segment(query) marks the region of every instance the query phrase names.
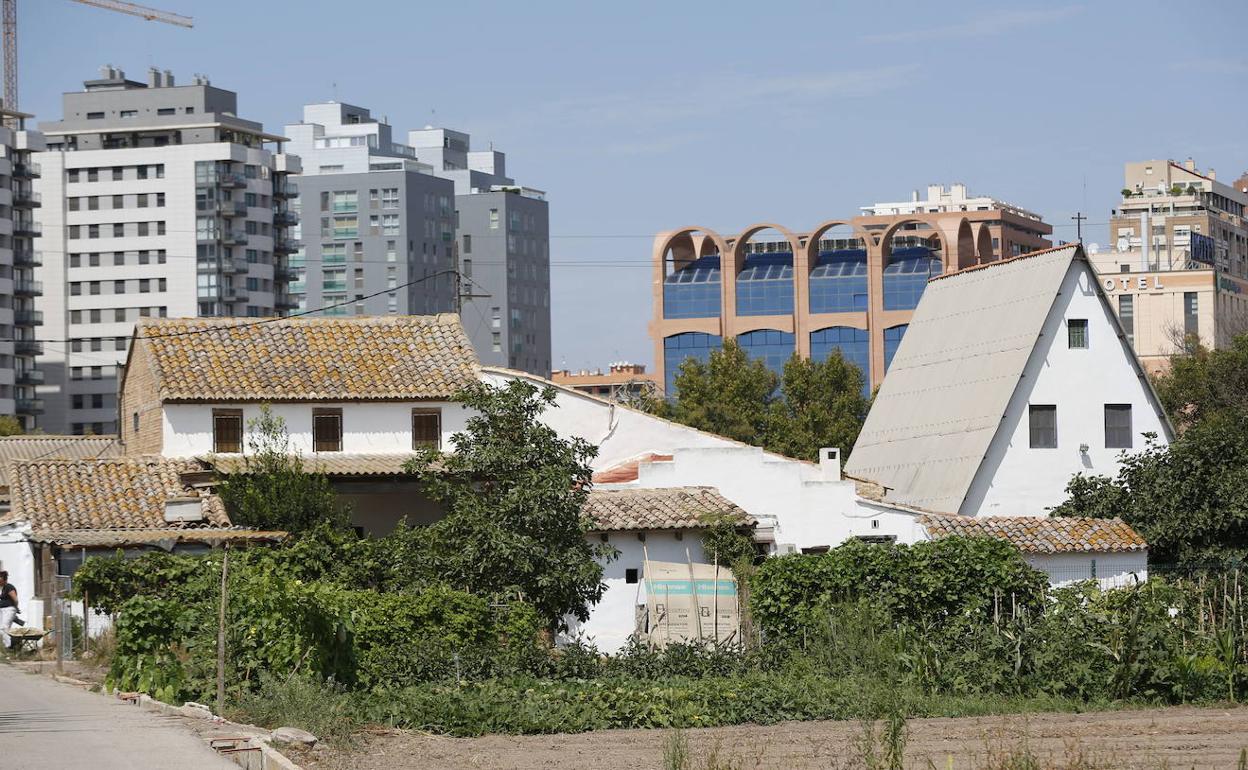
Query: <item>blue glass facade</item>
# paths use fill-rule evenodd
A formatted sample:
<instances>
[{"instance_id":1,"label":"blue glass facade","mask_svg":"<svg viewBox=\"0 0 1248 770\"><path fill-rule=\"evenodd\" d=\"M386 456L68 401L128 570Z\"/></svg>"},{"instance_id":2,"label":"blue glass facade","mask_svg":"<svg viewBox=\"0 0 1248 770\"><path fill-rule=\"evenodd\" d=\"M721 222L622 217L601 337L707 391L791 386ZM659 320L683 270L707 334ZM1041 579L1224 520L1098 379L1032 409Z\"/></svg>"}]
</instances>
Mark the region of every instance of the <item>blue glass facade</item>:
<instances>
[{"instance_id":1,"label":"blue glass facade","mask_svg":"<svg viewBox=\"0 0 1248 770\"><path fill-rule=\"evenodd\" d=\"M884 360L886 373L891 364L892 360L909 325L904 324L884 329Z\"/></svg>"},{"instance_id":2,"label":"blue glass facade","mask_svg":"<svg viewBox=\"0 0 1248 770\"><path fill-rule=\"evenodd\" d=\"M795 334L774 330L757 330L738 335L737 341L750 358L760 359L773 371L782 376L784 366L795 351Z\"/></svg>"},{"instance_id":3,"label":"blue glass facade","mask_svg":"<svg viewBox=\"0 0 1248 770\"><path fill-rule=\"evenodd\" d=\"M883 304L885 310L910 310L916 307L929 278L940 275L942 271L940 260L931 256L930 250L926 246L894 249L883 272Z\"/></svg>"},{"instance_id":4,"label":"blue glass facade","mask_svg":"<svg viewBox=\"0 0 1248 770\"><path fill-rule=\"evenodd\" d=\"M820 313L866 311L868 306L868 288L866 251L859 249L832 251L823 251L819 253L815 267L811 271L809 285L809 313Z\"/></svg>"},{"instance_id":5,"label":"blue glass facade","mask_svg":"<svg viewBox=\"0 0 1248 770\"><path fill-rule=\"evenodd\" d=\"M719 317L721 309L721 283L720 256L713 255L701 257L684 268L668 275L665 280L663 299L664 305L663 312L664 318L696 318Z\"/></svg>"},{"instance_id":6,"label":"blue glass facade","mask_svg":"<svg viewBox=\"0 0 1248 770\"><path fill-rule=\"evenodd\" d=\"M785 252L747 254L744 266L737 278L736 289L736 311L738 315L790 315L794 312L793 254Z\"/></svg>"},{"instance_id":7,"label":"blue glass facade","mask_svg":"<svg viewBox=\"0 0 1248 770\"><path fill-rule=\"evenodd\" d=\"M709 362L710 352L721 347L721 337L703 333L690 332L669 336L664 339L665 394L670 398L675 397L675 379L681 364L688 358L694 358L703 363Z\"/></svg>"},{"instance_id":8,"label":"blue glass facade","mask_svg":"<svg viewBox=\"0 0 1248 770\"><path fill-rule=\"evenodd\" d=\"M811 347L811 360L816 361L826 360L834 349L839 349L843 358L859 367L863 374L863 395L869 397L871 389L870 370L869 334L866 330L849 327L830 327L810 333Z\"/></svg>"}]
</instances>

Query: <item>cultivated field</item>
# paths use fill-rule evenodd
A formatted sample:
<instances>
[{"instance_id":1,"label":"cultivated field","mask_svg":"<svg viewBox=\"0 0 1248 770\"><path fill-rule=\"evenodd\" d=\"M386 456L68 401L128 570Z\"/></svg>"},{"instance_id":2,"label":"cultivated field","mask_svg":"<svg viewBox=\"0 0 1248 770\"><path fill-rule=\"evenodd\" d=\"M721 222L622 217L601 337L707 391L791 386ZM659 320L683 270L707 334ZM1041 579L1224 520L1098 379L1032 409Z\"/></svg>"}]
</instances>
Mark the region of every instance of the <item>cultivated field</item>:
<instances>
[{"instance_id":1,"label":"cultivated field","mask_svg":"<svg viewBox=\"0 0 1248 770\"><path fill-rule=\"evenodd\" d=\"M1087 713L946 719L915 719L908 722L907 768L1079 768L1137 768L1178 770L1243 767L1240 753L1248 749L1248 708L1176 708ZM356 750L314 751L297 757L309 770L432 768L484 770L531 770L563 768L662 770L670 733L658 730L614 730L569 735L507 736L455 739L402 731L373 732ZM863 768L863 725L842 721L714 728L687 731L691 770L707 767L707 757L717 756L716 770L800 770ZM1034 764L1021 761L1025 755L1034 758Z\"/></svg>"}]
</instances>

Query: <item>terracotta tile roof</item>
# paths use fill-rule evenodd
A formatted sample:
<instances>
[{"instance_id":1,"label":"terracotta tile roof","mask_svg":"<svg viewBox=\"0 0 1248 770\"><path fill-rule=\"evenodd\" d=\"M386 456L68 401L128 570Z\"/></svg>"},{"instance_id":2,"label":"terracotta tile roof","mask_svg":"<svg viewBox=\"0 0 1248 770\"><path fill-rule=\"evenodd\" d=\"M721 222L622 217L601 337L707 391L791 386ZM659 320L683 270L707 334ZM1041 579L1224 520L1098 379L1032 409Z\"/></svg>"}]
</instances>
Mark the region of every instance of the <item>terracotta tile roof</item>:
<instances>
[{"instance_id":1,"label":"terracotta tile roof","mask_svg":"<svg viewBox=\"0 0 1248 770\"><path fill-rule=\"evenodd\" d=\"M288 533L277 531L264 531L239 528L199 528L167 529L143 530L40 530L34 533L32 539L37 542L84 547L116 547L138 545L155 545L189 543L200 543L212 545L228 542L276 542L286 538Z\"/></svg>"},{"instance_id":2,"label":"terracotta tile roof","mask_svg":"<svg viewBox=\"0 0 1248 770\"><path fill-rule=\"evenodd\" d=\"M91 460L40 460L14 463L11 482L12 508L0 521L27 521L34 531L97 530L173 530L199 527L229 528L230 524L220 497L184 484L180 474L202 472L202 466L195 460L178 460L155 457L132 457ZM164 520L166 501L177 498L199 498L203 521L169 523Z\"/></svg>"},{"instance_id":3,"label":"terracotta tile roof","mask_svg":"<svg viewBox=\"0 0 1248 770\"><path fill-rule=\"evenodd\" d=\"M446 399L477 378L479 363L457 315L442 314L434 316L407 316L274 319L259 323L252 319L140 319L135 333L145 341L162 399L170 401L301 401Z\"/></svg>"},{"instance_id":4,"label":"terracotta tile roof","mask_svg":"<svg viewBox=\"0 0 1248 770\"><path fill-rule=\"evenodd\" d=\"M739 517L743 525L753 525L755 521L740 508L711 487L675 487L677 488L591 490L584 510L596 523L596 531L620 531L700 528L706 526L699 518L707 513L724 514Z\"/></svg>"},{"instance_id":5,"label":"terracotta tile roof","mask_svg":"<svg viewBox=\"0 0 1248 770\"><path fill-rule=\"evenodd\" d=\"M41 459L71 459L120 456L122 449L113 435L87 436L59 435L23 435L19 436L0 437L0 499L8 500L9 466L13 461Z\"/></svg>"},{"instance_id":6,"label":"terracotta tile roof","mask_svg":"<svg viewBox=\"0 0 1248 770\"><path fill-rule=\"evenodd\" d=\"M1129 552L1147 550L1145 539L1119 518L1108 519L1073 517L982 516L977 517L929 514L920 517L919 521L933 539L951 536L982 536L995 537L1013 543L1021 552L1033 554Z\"/></svg>"},{"instance_id":7,"label":"terracotta tile roof","mask_svg":"<svg viewBox=\"0 0 1248 770\"><path fill-rule=\"evenodd\" d=\"M623 483L638 480L641 465L656 462L669 462L673 460L673 455L649 453L638 458L626 461L610 468L594 473L593 482L597 484Z\"/></svg>"},{"instance_id":8,"label":"terracotta tile roof","mask_svg":"<svg viewBox=\"0 0 1248 770\"><path fill-rule=\"evenodd\" d=\"M415 457L415 453L375 454L353 454L328 452L301 455L304 471L311 473L320 473L330 476L382 476L405 475L404 465ZM243 454L203 456L201 461L223 474L245 472L246 466Z\"/></svg>"}]
</instances>

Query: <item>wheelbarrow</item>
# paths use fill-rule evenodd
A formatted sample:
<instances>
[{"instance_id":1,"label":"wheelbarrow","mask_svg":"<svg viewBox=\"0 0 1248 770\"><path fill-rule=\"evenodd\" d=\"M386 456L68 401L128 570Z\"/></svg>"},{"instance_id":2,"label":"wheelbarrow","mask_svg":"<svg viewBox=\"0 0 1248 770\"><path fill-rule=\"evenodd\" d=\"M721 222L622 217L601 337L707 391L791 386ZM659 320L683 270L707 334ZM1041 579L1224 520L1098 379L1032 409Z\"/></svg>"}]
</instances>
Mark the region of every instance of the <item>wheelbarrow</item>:
<instances>
[{"instance_id":1,"label":"wheelbarrow","mask_svg":"<svg viewBox=\"0 0 1248 770\"><path fill-rule=\"evenodd\" d=\"M26 626L10 628L9 635L11 639L11 650L19 655L24 651L35 652L41 640L54 632Z\"/></svg>"}]
</instances>

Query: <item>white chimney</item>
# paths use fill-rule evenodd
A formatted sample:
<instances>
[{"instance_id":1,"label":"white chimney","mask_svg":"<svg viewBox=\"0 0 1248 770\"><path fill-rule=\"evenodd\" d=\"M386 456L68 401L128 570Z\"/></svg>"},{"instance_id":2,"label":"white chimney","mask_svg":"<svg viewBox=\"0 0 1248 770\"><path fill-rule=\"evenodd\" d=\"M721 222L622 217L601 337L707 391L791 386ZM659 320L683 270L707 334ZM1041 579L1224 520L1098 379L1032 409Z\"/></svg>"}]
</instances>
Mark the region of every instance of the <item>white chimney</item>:
<instances>
[{"instance_id":1,"label":"white chimney","mask_svg":"<svg viewBox=\"0 0 1248 770\"><path fill-rule=\"evenodd\" d=\"M824 480L842 480L842 472L839 448L821 448L819 456L820 457L819 464L821 475Z\"/></svg>"}]
</instances>

